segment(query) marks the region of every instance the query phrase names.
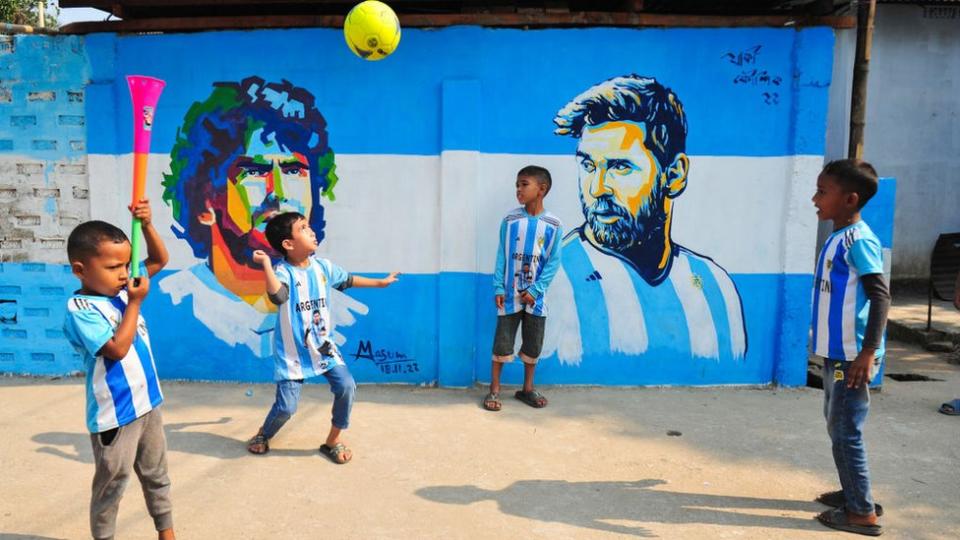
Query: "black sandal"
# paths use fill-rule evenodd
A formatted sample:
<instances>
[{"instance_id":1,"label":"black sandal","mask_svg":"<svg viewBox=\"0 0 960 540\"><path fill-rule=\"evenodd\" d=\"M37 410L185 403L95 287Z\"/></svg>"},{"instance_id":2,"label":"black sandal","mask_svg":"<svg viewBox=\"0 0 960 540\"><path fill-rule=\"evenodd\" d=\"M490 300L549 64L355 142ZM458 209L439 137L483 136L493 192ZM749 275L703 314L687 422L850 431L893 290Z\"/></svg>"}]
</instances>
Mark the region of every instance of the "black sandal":
<instances>
[{"instance_id":1,"label":"black sandal","mask_svg":"<svg viewBox=\"0 0 960 540\"><path fill-rule=\"evenodd\" d=\"M519 400L534 408L542 408L547 406L549 400L538 391L534 389L528 392L519 389L515 394L515 397Z\"/></svg>"},{"instance_id":2,"label":"black sandal","mask_svg":"<svg viewBox=\"0 0 960 540\"><path fill-rule=\"evenodd\" d=\"M326 456L335 463L340 465L348 463L352 458L352 454L341 461L341 456L344 456L348 449L343 443L337 443L332 447L326 444L321 445L319 449L320 453Z\"/></svg>"},{"instance_id":3,"label":"black sandal","mask_svg":"<svg viewBox=\"0 0 960 540\"><path fill-rule=\"evenodd\" d=\"M836 491L823 493L818 496L815 501L825 505L837 508L838 507L842 507L846 504L842 489ZM878 517L882 516L884 512L881 504L875 502L875 512Z\"/></svg>"},{"instance_id":4,"label":"black sandal","mask_svg":"<svg viewBox=\"0 0 960 540\"><path fill-rule=\"evenodd\" d=\"M817 516L816 519L826 526L838 530L869 536L880 536L883 531L882 526L878 524L872 525L863 525L850 523L844 507L840 507L825 511Z\"/></svg>"},{"instance_id":5,"label":"black sandal","mask_svg":"<svg viewBox=\"0 0 960 540\"><path fill-rule=\"evenodd\" d=\"M500 411L502 407L502 403L499 396L499 393L493 392L489 392L484 399L482 403L484 409L495 412Z\"/></svg>"}]
</instances>

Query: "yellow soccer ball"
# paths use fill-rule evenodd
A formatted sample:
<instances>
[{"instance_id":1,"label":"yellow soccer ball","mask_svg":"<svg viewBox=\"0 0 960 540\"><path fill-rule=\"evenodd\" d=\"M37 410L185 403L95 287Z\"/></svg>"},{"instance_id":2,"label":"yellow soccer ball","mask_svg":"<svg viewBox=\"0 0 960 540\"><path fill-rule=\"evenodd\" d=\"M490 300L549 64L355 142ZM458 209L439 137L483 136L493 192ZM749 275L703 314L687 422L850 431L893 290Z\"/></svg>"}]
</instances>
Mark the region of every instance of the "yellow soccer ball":
<instances>
[{"instance_id":1,"label":"yellow soccer ball","mask_svg":"<svg viewBox=\"0 0 960 540\"><path fill-rule=\"evenodd\" d=\"M344 34L347 45L354 54L366 60L373 61L379 60L391 54L398 46L401 36L401 30L398 18L392 9L385 3L375 0L366 0L353 7L347 15L344 22Z\"/></svg>"}]
</instances>

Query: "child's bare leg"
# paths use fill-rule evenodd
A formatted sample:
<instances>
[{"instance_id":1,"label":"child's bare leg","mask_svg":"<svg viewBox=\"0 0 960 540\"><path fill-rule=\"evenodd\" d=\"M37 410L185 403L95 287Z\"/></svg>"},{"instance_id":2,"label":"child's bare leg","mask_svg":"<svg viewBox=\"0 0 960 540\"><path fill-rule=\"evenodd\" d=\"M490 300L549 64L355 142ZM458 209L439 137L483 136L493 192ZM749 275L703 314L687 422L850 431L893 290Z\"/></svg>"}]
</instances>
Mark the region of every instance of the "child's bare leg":
<instances>
[{"instance_id":1,"label":"child's bare leg","mask_svg":"<svg viewBox=\"0 0 960 540\"><path fill-rule=\"evenodd\" d=\"M523 392L529 392L533 391L534 387L534 376L536 365L535 363L528 363L524 362L524 375Z\"/></svg>"},{"instance_id":2,"label":"child's bare leg","mask_svg":"<svg viewBox=\"0 0 960 540\"><path fill-rule=\"evenodd\" d=\"M496 394L500 392L500 381L503 364L502 362L493 361L492 364L491 375L490 392Z\"/></svg>"},{"instance_id":3,"label":"child's bare leg","mask_svg":"<svg viewBox=\"0 0 960 540\"><path fill-rule=\"evenodd\" d=\"M158 532L158 540L175 540L175 537L173 528L168 528Z\"/></svg>"}]
</instances>

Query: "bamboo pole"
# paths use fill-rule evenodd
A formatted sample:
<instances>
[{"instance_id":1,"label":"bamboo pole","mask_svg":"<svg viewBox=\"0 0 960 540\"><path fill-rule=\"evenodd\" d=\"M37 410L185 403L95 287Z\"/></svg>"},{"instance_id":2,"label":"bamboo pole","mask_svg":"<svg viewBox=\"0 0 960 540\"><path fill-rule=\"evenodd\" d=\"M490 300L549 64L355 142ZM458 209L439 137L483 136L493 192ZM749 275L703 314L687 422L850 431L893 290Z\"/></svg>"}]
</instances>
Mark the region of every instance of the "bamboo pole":
<instances>
[{"instance_id":1,"label":"bamboo pole","mask_svg":"<svg viewBox=\"0 0 960 540\"><path fill-rule=\"evenodd\" d=\"M848 149L848 158L862 158L863 154L866 106L867 96L867 86L876 8L876 0L860 0L857 5L857 33L856 56L853 73L852 88L849 144Z\"/></svg>"}]
</instances>

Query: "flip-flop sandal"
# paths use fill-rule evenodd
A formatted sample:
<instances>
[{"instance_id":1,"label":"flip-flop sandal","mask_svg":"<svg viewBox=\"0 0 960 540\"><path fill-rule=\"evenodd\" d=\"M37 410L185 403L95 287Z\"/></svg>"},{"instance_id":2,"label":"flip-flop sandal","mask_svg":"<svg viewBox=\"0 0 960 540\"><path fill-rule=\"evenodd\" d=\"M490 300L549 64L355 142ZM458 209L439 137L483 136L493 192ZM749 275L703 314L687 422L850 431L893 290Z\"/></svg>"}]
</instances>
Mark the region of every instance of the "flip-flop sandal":
<instances>
[{"instance_id":1,"label":"flip-flop sandal","mask_svg":"<svg viewBox=\"0 0 960 540\"><path fill-rule=\"evenodd\" d=\"M841 489L836 491L828 492L819 495L815 500L815 501L828 506L835 507L841 507L845 506L845 498ZM878 517L882 516L884 512L881 504L875 502L875 512Z\"/></svg>"},{"instance_id":2,"label":"flip-flop sandal","mask_svg":"<svg viewBox=\"0 0 960 540\"><path fill-rule=\"evenodd\" d=\"M545 396L542 395L539 391L535 390L528 392L518 390L515 394L515 398L534 408L542 408L547 406L548 402Z\"/></svg>"},{"instance_id":3,"label":"flip-flop sandal","mask_svg":"<svg viewBox=\"0 0 960 540\"><path fill-rule=\"evenodd\" d=\"M343 443L338 443L331 447L326 444L321 445L319 449L320 453L326 456L335 463L340 465L348 463L352 459L352 455L342 460L340 459L348 449Z\"/></svg>"},{"instance_id":4,"label":"flip-flop sandal","mask_svg":"<svg viewBox=\"0 0 960 540\"><path fill-rule=\"evenodd\" d=\"M847 517L846 512L844 507L828 510L816 516L816 519L826 526L838 530L869 536L880 536L883 532L882 526L878 524L874 525L862 525L850 523Z\"/></svg>"},{"instance_id":5,"label":"flip-flop sandal","mask_svg":"<svg viewBox=\"0 0 960 540\"><path fill-rule=\"evenodd\" d=\"M269 446L268 439L261 433L259 433L248 442L247 450L251 453L257 455L261 455L265 454L269 452ZM255 451L253 448L254 445L261 445L262 451Z\"/></svg>"},{"instance_id":6,"label":"flip-flop sandal","mask_svg":"<svg viewBox=\"0 0 960 540\"><path fill-rule=\"evenodd\" d=\"M485 409L489 411L500 411L502 407L502 403L499 396L499 393L489 392L483 400L482 404Z\"/></svg>"},{"instance_id":7,"label":"flip-flop sandal","mask_svg":"<svg viewBox=\"0 0 960 540\"><path fill-rule=\"evenodd\" d=\"M953 400L949 402L943 403L937 411L943 414L953 416L956 415L960 415L960 398Z\"/></svg>"}]
</instances>

